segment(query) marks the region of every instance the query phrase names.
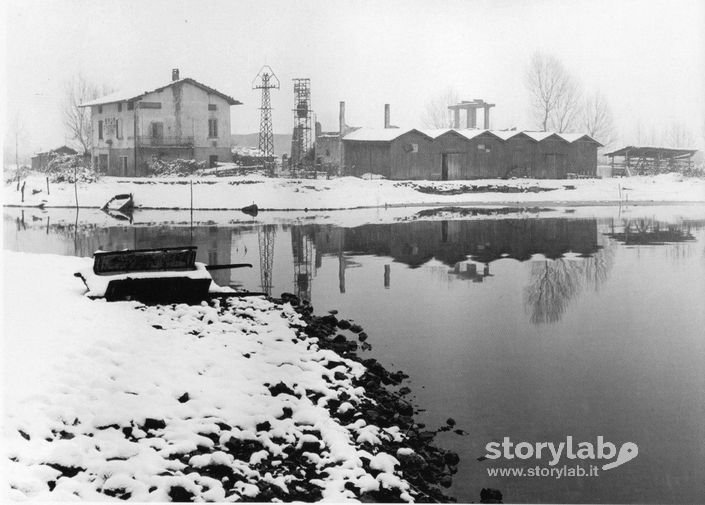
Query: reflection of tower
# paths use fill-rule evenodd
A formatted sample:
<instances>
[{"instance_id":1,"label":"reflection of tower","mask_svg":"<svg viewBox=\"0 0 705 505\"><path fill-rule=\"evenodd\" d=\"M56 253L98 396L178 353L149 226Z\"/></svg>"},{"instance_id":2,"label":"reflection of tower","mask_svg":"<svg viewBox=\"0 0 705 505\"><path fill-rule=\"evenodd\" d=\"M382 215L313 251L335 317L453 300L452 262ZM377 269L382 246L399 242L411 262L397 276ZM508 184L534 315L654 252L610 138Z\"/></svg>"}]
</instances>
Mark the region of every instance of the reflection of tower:
<instances>
[{"instance_id":1,"label":"reflection of tower","mask_svg":"<svg viewBox=\"0 0 705 505\"><path fill-rule=\"evenodd\" d=\"M258 228L258 237L260 260L261 289L269 296L271 296L272 288L273 263L274 255L274 246L276 230L276 225L264 225Z\"/></svg>"},{"instance_id":2,"label":"reflection of tower","mask_svg":"<svg viewBox=\"0 0 705 505\"><path fill-rule=\"evenodd\" d=\"M293 79L294 83L295 105L293 110L294 114L294 129L292 139L292 149L291 153L292 165L294 168L306 164L308 154L312 146L311 133L311 120L312 116L310 86L310 79L306 78L298 78Z\"/></svg>"},{"instance_id":3,"label":"reflection of tower","mask_svg":"<svg viewBox=\"0 0 705 505\"><path fill-rule=\"evenodd\" d=\"M306 234L301 226L291 228L292 248L295 274L294 279L294 283L296 294L301 300L311 300L312 263L314 258L313 249L313 241L311 237Z\"/></svg>"},{"instance_id":4,"label":"reflection of tower","mask_svg":"<svg viewBox=\"0 0 705 505\"><path fill-rule=\"evenodd\" d=\"M253 83L253 89L262 89L261 107L260 108L261 114L259 136L259 142L258 146L260 151L264 157L269 158L273 157L273 133L270 94L270 89L279 89L280 85L279 81L270 67L266 65L260 70Z\"/></svg>"}]
</instances>

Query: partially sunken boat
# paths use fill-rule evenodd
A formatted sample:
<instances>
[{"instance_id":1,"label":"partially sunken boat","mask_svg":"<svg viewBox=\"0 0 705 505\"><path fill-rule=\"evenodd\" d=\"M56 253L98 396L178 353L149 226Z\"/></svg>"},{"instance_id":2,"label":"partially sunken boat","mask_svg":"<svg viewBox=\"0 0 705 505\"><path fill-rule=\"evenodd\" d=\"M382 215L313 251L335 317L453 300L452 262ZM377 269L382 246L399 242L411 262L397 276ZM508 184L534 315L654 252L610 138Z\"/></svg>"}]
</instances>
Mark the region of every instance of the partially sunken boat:
<instances>
[{"instance_id":1,"label":"partially sunken boat","mask_svg":"<svg viewBox=\"0 0 705 505\"><path fill-rule=\"evenodd\" d=\"M193 246L127 250L109 252L101 251L94 253L94 266L73 274L82 279L88 289L87 296L91 298L104 298L108 301L135 300L150 303L200 302L213 294L221 294L232 290L218 286L213 280L209 271L218 269L251 267L251 264L207 265L195 261L197 248Z\"/></svg>"}]
</instances>

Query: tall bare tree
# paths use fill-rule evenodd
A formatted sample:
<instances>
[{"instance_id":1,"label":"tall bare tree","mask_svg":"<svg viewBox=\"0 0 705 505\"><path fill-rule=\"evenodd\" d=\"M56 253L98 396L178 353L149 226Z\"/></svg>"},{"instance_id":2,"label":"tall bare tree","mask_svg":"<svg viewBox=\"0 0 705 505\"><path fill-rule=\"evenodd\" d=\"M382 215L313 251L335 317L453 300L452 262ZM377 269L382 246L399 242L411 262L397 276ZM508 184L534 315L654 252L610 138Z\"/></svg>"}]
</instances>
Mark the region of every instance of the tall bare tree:
<instances>
[{"instance_id":1,"label":"tall bare tree","mask_svg":"<svg viewBox=\"0 0 705 505\"><path fill-rule=\"evenodd\" d=\"M426 103L425 109L421 119L424 126L428 128L447 128L452 126L452 122L450 118L450 112L447 106L459 103L459 93L454 89L449 87L437 96Z\"/></svg>"},{"instance_id":2,"label":"tall bare tree","mask_svg":"<svg viewBox=\"0 0 705 505\"><path fill-rule=\"evenodd\" d=\"M666 147L681 148L687 148L695 145L695 137L690 129L682 123L678 122L673 122L665 128L662 137L662 142Z\"/></svg>"},{"instance_id":3,"label":"tall bare tree","mask_svg":"<svg viewBox=\"0 0 705 505\"><path fill-rule=\"evenodd\" d=\"M526 85L531 97L531 109L533 118L536 124L545 132L550 128L560 132L568 131L573 127L579 108L580 88L577 82L565 68L561 61L552 55L534 52L525 75Z\"/></svg>"},{"instance_id":4,"label":"tall bare tree","mask_svg":"<svg viewBox=\"0 0 705 505\"><path fill-rule=\"evenodd\" d=\"M100 86L90 82L81 73L65 83L65 94L63 108L64 125L68 132L71 140L75 142L76 146L83 149L84 154L89 152L92 144L92 138L91 117L90 108L86 107L80 107L81 104L102 96L111 92L110 88L104 85Z\"/></svg>"},{"instance_id":5,"label":"tall bare tree","mask_svg":"<svg viewBox=\"0 0 705 505\"><path fill-rule=\"evenodd\" d=\"M581 121L581 126L584 132L601 143L606 146L614 142L615 138L615 132L612 113L608 102L605 96L599 90L593 94L588 96L584 100Z\"/></svg>"}]
</instances>

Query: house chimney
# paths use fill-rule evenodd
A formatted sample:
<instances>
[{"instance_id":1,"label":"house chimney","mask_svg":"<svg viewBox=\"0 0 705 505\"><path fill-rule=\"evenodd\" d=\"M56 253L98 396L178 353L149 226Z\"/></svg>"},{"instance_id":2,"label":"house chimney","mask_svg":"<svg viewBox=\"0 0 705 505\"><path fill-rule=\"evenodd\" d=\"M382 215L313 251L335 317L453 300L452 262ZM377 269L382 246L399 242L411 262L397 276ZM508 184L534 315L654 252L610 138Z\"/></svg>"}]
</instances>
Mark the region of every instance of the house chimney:
<instances>
[{"instance_id":1,"label":"house chimney","mask_svg":"<svg viewBox=\"0 0 705 505\"><path fill-rule=\"evenodd\" d=\"M384 127L385 129L390 128L390 104L385 104L384 109Z\"/></svg>"},{"instance_id":2,"label":"house chimney","mask_svg":"<svg viewBox=\"0 0 705 505\"><path fill-rule=\"evenodd\" d=\"M178 68L174 68L173 70L172 68L172 81L175 81L179 80L179 70Z\"/></svg>"},{"instance_id":3,"label":"house chimney","mask_svg":"<svg viewBox=\"0 0 705 505\"><path fill-rule=\"evenodd\" d=\"M339 114L339 133L341 137L345 134L345 126L346 128L345 119L345 103L344 101L340 101Z\"/></svg>"}]
</instances>

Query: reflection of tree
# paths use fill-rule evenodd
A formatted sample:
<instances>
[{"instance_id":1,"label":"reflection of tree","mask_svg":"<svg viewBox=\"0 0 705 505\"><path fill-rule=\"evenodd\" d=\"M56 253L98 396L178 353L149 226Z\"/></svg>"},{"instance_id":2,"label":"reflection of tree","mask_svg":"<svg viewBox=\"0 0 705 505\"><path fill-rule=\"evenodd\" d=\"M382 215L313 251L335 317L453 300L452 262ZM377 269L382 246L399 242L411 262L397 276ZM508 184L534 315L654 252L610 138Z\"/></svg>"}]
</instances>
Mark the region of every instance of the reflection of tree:
<instances>
[{"instance_id":1,"label":"reflection of tree","mask_svg":"<svg viewBox=\"0 0 705 505\"><path fill-rule=\"evenodd\" d=\"M597 290L607 278L613 263L613 249L608 247L589 257L572 259L562 258L531 263L530 281L525 291L525 305L530 314L530 320L534 324L556 323L566 311L570 302L586 288L591 286Z\"/></svg>"}]
</instances>

